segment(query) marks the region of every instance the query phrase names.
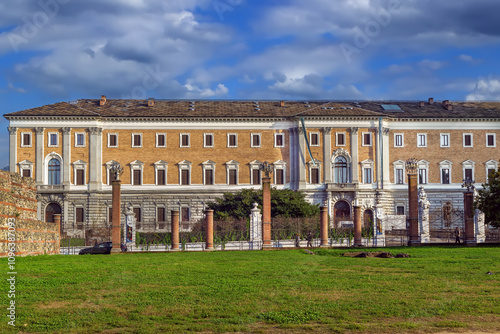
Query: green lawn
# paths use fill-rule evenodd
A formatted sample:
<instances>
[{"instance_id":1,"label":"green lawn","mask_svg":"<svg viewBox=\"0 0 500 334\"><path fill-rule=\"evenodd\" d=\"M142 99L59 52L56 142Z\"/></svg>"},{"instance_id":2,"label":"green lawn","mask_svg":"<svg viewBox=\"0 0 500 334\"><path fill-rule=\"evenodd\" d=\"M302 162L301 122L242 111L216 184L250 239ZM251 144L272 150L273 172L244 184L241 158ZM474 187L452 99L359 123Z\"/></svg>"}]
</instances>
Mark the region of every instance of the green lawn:
<instances>
[{"instance_id":1,"label":"green lawn","mask_svg":"<svg viewBox=\"0 0 500 334\"><path fill-rule=\"evenodd\" d=\"M16 297L17 311L17 329L25 332L88 333L248 332L317 333L407 333L479 330L500 332L500 248L423 247L383 249L393 253L404 252L410 254L410 258L393 259L341 257L342 253L353 250L314 250L317 255L309 255L300 250L202 253L185 252L156 254L144 253L95 256L41 256L16 259L17 273ZM7 332L7 320L4 315L0 331ZM2 293L2 305L8 305L7 293ZM7 259L2 259L3 267L7 268ZM9 291L4 279L4 291Z\"/></svg>"}]
</instances>

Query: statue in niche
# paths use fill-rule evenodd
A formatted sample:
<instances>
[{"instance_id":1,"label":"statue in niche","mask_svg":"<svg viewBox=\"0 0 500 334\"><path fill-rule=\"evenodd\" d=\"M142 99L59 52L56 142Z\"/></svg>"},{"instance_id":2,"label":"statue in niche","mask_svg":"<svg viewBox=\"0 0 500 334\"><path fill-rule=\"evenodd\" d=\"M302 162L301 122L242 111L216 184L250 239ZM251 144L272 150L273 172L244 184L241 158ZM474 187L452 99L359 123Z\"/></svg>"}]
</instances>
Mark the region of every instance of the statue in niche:
<instances>
[{"instance_id":1,"label":"statue in niche","mask_svg":"<svg viewBox=\"0 0 500 334\"><path fill-rule=\"evenodd\" d=\"M448 201L443 207L443 219L445 227L450 227L451 225L451 221L452 209L451 202Z\"/></svg>"}]
</instances>

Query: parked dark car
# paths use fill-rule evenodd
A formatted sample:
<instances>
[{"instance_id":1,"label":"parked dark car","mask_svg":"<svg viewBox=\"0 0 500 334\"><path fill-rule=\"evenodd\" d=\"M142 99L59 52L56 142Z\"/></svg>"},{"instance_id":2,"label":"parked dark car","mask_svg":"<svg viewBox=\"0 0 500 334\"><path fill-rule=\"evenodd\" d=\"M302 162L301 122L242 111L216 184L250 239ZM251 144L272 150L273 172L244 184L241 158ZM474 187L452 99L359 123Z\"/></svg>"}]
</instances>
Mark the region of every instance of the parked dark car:
<instances>
[{"instance_id":1,"label":"parked dark car","mask_svg":"<svg viewBox=\"0 0 500 334\"><path fill-rule=\"evenodd\" d=\"M112 247L112 242L105 242L97 244L95 246L88 248L87 248L80 250L79 254L81 255L90 254L110 254ZM121 245L121 250L123 251L127 251L127 249L126 245L122 244Z\"/></svg>"}]
</instances>

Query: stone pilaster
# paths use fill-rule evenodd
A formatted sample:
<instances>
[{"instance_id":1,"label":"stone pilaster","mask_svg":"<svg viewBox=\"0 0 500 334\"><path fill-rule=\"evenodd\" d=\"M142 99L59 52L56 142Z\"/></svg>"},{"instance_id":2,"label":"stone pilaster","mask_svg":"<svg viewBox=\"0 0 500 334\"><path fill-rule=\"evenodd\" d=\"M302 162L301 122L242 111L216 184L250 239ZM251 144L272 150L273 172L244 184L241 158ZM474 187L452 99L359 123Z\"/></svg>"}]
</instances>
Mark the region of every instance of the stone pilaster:
<instances>
[{"instance_id":1,"label":"stone pilaster","mask_svg":"<svg viewBox=\"0 0 500 334\"><path fill-rule=\"evenodd\" d=\"M71 175L70 171L71 149L71 130L69 127L66 127L62 128L63 132L63 157L63 180L62 184L63 184L65 190L68 190L69 187L71 182L70 179L70 175Z\"/></svg>"},{"instance_id":2,"label":"stone pilaster","mask_svg":"<svg viewBox=\"0 0 500 334\"><path fill-rule=\"evenodd\" d=\"M352 127L350 128L351 132L351 158L352 162L351 166L352 170L352 183L359 183L359 168L358 147L358 128L356 127Z\"/></svg>"},{"instance_id":3,"label":"stone pilaster","mask_svg":"<svg viewBox=\"0 0 500 334\"><path fill-rule=\"evenodd\" d=\"M298 151L298 165L299 173L298 188L301 189L305 189L306 187L306 150L307 150L305 142L304 133L305 129L301 127L298 130L298 148L297 153Z\"/></svg>"},{"instance_id":4,"label":"stone pilaster","mask_svg":"<svg viewBox=\"0 0 500 334\"><path fill-rule=\"evenodd\" d=\"M389 147L389 142L390 142L389 138L389 134L390 130L387 128L383 128L382 152L382 184L383 188L387 188L385 187L390 184L390 168Z\"/></svg>"},{"instance_id":5,"label":"stone pilaster","mask_svg":"<svg viewBox=\"0 0 500 334\"><path fill-rule=\"evenodd\" d=\"M12 172L16 172L17 154L17 128L13 127L8 127L9 135L9 171Z\"/></svg>"},{"instance_id":6,"label":"stone pilaster","mask_svg":"<svg viewBox=\"0 0 500 334\"><path fill-rule=\"evenodd\" d=\"M89 143L90 147L89 150L90 154L89 159L89 191L98 191L102 189L102 128L92 127L94 128L90 128L90 139Z\"/></svg>"},{"instance_id":7,"label":"stone pilaster","mask_svg":"<svg viewBox=\"0 0 500 334\"><path fill-rule=\"evenodd\" d=\"M323 150L324 172L324 182L327 183L332 183L332 167L331 156L332 152L331 147L331 129L330 127L326 127L324 128L323 129Z\"/></svg>"},{"instance_id":8,"label":"stone pilaster","mask_svg":"<svg viewBox=\"0 0 500 334\"><path fill-rule=\"evenodd\" d=\"M35 175L36 185L40 185L44 183L44 175L43 171L44 165L44 128L42 127L38 127L35 129L36 133L36 157L35 166L36 170Z\"/></svg>"},{"instance_id":9,"label":"stone pilaster","mask_svg":"<svg viewBox=\"0 0 500 334\"><path fill-rule=\"evenodd\" d=\"M289 180L291 189L295 189L296 187L296 178L295 174L296 168L296 160L297 152L295 140L296 134L296 129L294 128L290 128L289 131L289 139L290 161L290 180Z\"/></svg>"}]
</instances>

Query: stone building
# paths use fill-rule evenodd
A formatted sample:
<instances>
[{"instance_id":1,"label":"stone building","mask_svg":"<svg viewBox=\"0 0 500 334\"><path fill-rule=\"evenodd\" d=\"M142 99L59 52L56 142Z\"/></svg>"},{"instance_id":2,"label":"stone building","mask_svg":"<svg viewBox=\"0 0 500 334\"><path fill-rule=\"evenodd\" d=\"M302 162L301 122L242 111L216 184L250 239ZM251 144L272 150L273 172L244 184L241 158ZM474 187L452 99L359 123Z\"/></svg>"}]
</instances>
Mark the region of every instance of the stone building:
<instances>
[{"instance_id":1,"label":"stone building","mask_svg":"<svg viewBox=\"0 0 500 334\"><path fill-rule=\"evenodd\" d=\"M226 101L112 100L102 96L100 100L82 100L58 103L3 115L9 120L10 144L10 170L35 179L39 196L38 209L39 219L50 221L53 213L62 213L64 230L77 235L87 228L109 226L111 207L110 167L115 160L123 165L122 200L124 207L132 206L137 218L137 228L163 230L168 227L170 209L179 209L183 223L202 218L206 203L228 191L235 191L245 188L260 189L261 177L260 164L266 160L273 165L272 186L305 191L310 202L327 204L332 224L350 220L353 204L362 205L366 223L374 221L376 209L379 215L405 215L407 210L407 186L405 162L410 156L419 160L419 182L425 189L431 205L431 225L439 230L453 224L453 214L463 210L462 179L471 178L479 184L486 182L488 171L498 168L500 148L495 141L500 134L500 102L434 102L432 98L424 102L367 101L363 102L321 101Z\"/></svg>"}]
</instances>

